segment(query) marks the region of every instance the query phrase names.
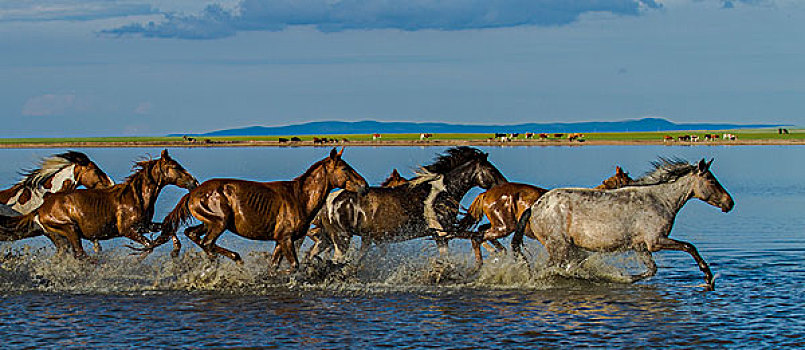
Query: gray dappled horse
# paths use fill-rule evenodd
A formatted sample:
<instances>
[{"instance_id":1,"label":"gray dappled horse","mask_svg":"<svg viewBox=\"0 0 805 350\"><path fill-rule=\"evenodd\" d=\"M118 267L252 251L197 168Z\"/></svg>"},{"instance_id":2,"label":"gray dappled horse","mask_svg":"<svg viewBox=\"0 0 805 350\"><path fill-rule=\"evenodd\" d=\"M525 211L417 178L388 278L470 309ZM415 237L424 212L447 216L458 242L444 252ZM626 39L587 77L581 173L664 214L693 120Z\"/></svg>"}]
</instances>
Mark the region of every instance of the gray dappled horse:
<instances>
[{"instance_id":1,"label":"gray dappled horse","mask_svg":"<svg viewBox=\"0 0 805 350\"><path fill-rule=\"evenodd\" d=\"M594 190L578 188L555 189L548 192L521 216L512 243L513 250L520 256L525 226L528 222L532 232L545 247L549 255L549 267L569 262L567 268L579 263L585 258L582 250L600 252L634 250L648 269L643 273L631 276L632 283L652 276L658 271L651 253L663 250L685 251L693 257L704 274L708 290L714 290L714 279L709 267L691 243L668 238L677 214L689 199L697 198L728 213L735 206L732 198L709 170L712 160L707 162L703 159L697 164L689 164L678 159L671 160L662 158L657 162L653 162L655 170L639 179L632 186L613 190Z\"/></svg>"}]
</instances>

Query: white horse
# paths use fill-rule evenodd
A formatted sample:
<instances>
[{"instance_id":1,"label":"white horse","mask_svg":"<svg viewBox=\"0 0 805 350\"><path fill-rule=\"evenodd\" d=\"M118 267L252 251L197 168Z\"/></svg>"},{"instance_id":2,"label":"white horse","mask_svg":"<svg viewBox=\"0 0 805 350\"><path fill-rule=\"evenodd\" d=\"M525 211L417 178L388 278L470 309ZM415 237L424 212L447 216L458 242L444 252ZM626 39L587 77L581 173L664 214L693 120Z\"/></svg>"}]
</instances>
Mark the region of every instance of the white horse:
<instances>
[{"instance_id":1,"label":"white horse","mask_svg":"<svg viewBox=\"0 0 805 350\"><path fill-rule=\"evenodd\" d=\"M657 268L651 253L663 250L686 251L694 258L704 275L709 290L714 289L714 279L708 265L691 243L668 238L677 213L690 198L697 198L728 213L734 206L733 199L709 170L711 162L705 162L703 158L698 164L691 164L678 160L662 159L658 162L654 162L655 170L637 181L635 185L613 190L594 190L578 188L555 189L548 192L522 214L512 241L513 250L519 255L526 224L545 247L549 255L549 267L568 262L568 267L580 263L583 257L582 251L605 252L635 250L647 268L646 272L631 276L632 283L655 275Z\"/></svg>"}]
</instances>

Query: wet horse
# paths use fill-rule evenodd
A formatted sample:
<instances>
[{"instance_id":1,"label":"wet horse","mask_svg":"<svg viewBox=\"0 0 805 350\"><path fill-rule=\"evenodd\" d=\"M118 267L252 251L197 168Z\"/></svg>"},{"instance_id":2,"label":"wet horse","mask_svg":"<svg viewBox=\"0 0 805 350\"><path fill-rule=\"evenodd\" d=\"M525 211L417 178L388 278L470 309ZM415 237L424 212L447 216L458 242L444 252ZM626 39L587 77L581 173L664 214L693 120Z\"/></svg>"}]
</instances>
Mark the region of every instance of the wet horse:
<instances>
[{"instance_id":1,"label":"wet horse","mask_svg":"<svg viewBox=\"0 0 805 350\"><path fill-rule=\"evenodd\" d=\"M333 260L340 260L349 247L351 237L333 237L339 240L334 242L326 235L322 231L322 218L327 214L321 211L314 219L312 223L313 227L308 232L308 237L314 241L314 245L306 254L305 261L309 261L312 257L317 256L334 248ZM393 172L381 183L380 187L387 188L392 188L408 184L410 180L403 178L395 168ZM341 206L354 208L357 196L347 196ZM332 193L328 196L327 202L332 202L341 194L340 190Z\"/></svg>"},{"instance_id":2,"label":"wet horse","mask_svg":"<svg viewBox=\"0 0 805 350\"><path fill-rule=\"evenodd\" d=\"M17 216L27 214L41 206L45 197L52 193L56 193L73 191L79 186L83 186L89 189L100 188L106 188L114 185L114 181L97 166L86 154L75 151L69 151L64 153L53 155L42 160L38 169L28 171L23 175L23 179L8 189L0 191L0 215L7 216ZM16 232L16 225L0 236L0 240L16 240L20 233ZM57 247L63 244L55 241L59 237L46 235ZM100 246L95 243L98 251Z\"/></svg>"},{"instance_id":3,"label":"wet horse","mask_svg":"<svg viewBox=\"0 0 805 350\"><path fill-rule=\"evenodd\" d=\"M83 153L74 151L69 151L64 153L53 155L42 160L39 168L25 173L22 180L8 189L0 191L1 214L10 216L27 214L40 206L43 202L46 195L50 193L65 192L75 190L79 185L90 189L95 188L104 188L114 185L114 181Z\"/></svg>"},{"instance_id":4,"label":"wet horse","mask_svg":"<svg viewBox=\"0 0 805 350\"><path fill-rule=\"evenodd\" d=\"M328 157L314 164L300 176L291 181L257 182L233 179L214 179L206 181L183 197L164 221L162 234L156 241L161 244L167 237L174 236L178 226L192 216L199 220L202 224L185 229L185 235L204 250L211 258L221 254L241 264L242 260L239 254L216 245L216 241L224 231L228 230L242 237L254 240L272 240L277 242L272 257L272 267L278 265L282 253L293 269L299 267L294 241L304 238L314 217L321 207L330 191L335 188L344 188L351 191L361 192L368 186L363 177L342 159L343 147L340 153L334 148Z\"/></svg>"},{"instance_id":5,"label":"wet horse","mask_svg":"<svg viewBox=\"0 0 805 350\"><path fill-rule=\"evenodd\" d=\"M693 245L687 242L668 238L678 212L690 198L697 198L728 213L734 207L733 199L717 180L710 170L711 161L707 162L703 159L697 164L689 164L680 160L661 159L653 163L655 170L639 179L631 186L613 190L594 190L573 188L555 189L545 194L520 217L512 243L514 253L521 255L522 238L528 222L531 232L544 244L549 256L549 267L565 263L570 267L581 262L585 251L604 252L631 250L636 252L648 270L643 273L630 276L633 282L653 276L658 270L651 253L663 250L685 251L693 257L704 274L708 290L714 289L714 279L709 267Z\"/></svg>"},{"instance_id":6,"label":"wet horse","mask_svg":"<svg viewBox=\"0 0 805 350\"><path fill-rule=\"evenodd\" d=\"M495 246L495 250L506 250L497 240L505 237L515 231L517 221L523 212L537 201L537 200L549 190L528 184L509 182L494 187L478 195L468 209L467 213L460 223L459 227L469 228L477 224L485 215L490 222L479 227L480 237L472 239L473 250L476 258L476 268L480 267L483 262L480 246L488 242ZM593 189L614 189L635 183L632 178L617 165L616 173ZM530 234L530 230L525 230L526 234ZM528 236L535 239L536 237Z\"/></svg>"},{"instance_id":7,"label":"wet horse","mask_svg":"<svg viewBox=\"0 0 805 350\"><path fill-rule=\"evenodd\" d=\"M330 196L321 214L321 227L332 243L348 242L354 234L361 237L361 247L355 261L359 262L373 243L398 242L428 236L435 238L441 256L447 255L447 236L456 230L457 216L461 199L472 188L476 186L486 189L507 181L498 169L487 159L488 155L475 148L463 146L451 148L437 158L433 164L422 167L417 177L411 179L408 184L392 188L370 187L366 195L360 196L348 191L340 191Z\"/></svg>"},{"instance_id":8,"label":"wet horse","mask_svg":"<svg viewBox=\"0 0 805 350\"><path fill-rule=\"evenodd\" d=\"M74 255L78 258L87 257L81 244L81 239L97 240L126 237L142 244L144 251L149 251L155 247L152 241L143 236L140 230L151 225L154 213L154 205L161 190L168 185L175 185L188 189L196 187L198 183L181 165L169 156L167 150L163 150L160 158L136 163L136 171L122 183L103 189L83 189L65 193L58 193L48 196L40 207L31 213L14 218L19 232L43 231L65 237L73 249Z\"/></svg>"}]
</instances>

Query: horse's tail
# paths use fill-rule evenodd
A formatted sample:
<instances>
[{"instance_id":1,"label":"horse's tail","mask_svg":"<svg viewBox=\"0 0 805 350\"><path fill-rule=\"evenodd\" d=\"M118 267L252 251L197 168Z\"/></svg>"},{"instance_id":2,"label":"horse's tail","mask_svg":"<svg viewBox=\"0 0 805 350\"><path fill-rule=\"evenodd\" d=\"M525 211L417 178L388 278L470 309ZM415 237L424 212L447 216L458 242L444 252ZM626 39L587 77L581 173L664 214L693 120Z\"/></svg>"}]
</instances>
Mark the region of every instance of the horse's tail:
<instances>
[{"instance_id":1,"label":"horse's tail","mask_svg":"<svg viewBox=\"0 0 805 350\"><path fill-rule=\"evenodd\" d=\"M512 249L516 257L523 257L522 250L521 250L523 243L523 238L525 231L526 226L527 226L529 221L532 214L532 210L530 207L523 211L523 212L518 220L515 232L511 241Z\"/></svg>"},{"instance_id":2,"label":"horse's tail","mask_svg":"<svg viewBox=\"0 0 805 350\"><path fill-rule=\"evenodd\" d=\"M469 207L464 217L460 220L459 225L460 230L465 230L469 229L474 226L482 219L483 215L483 203L487 192L483 192L476 197Z\"/></svg>"},{"instance_id":3,"label":"horse's tail","mask_svg":"<svg viewBox=\"0 0 805 350\"><path fill-rule=\"evenodd\" d=\"M43 235L45 232L37 225L35 220L37 213L35 210L34 212L20 216L12 216L0 215L0 241L14 241Z\"/></svg>"},{"instance_id":4,"label":"horse's tail","mask_svg":"<svg viewBox=\"0 0 805 350\"><path fill-rule=\"evenodd\" d=\"M153 247L158 246L165 243L169 239L176 236L176 233L180 225L185 224L191 216L191 213L188 204L191 193L186 193L179 201L173 210L167 215L163 221L160 235L154 242Z\"/></svg>"}]
</instances>

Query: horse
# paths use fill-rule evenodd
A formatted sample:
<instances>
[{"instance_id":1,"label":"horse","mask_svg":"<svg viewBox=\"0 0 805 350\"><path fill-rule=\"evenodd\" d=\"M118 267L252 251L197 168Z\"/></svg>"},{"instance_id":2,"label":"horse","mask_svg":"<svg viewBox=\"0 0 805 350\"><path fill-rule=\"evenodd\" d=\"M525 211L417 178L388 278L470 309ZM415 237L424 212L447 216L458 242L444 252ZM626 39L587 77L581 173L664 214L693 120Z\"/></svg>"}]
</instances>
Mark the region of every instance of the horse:
<instances>
[{"instance_id":1,"label":"horse","mask_svg":"<svg viewBox=\"0 0 805 350\"><path fill-rule=\"evenodd\" d=\"M629 276L632 283L655 275L658 270L651 253L663 250L685 251L693 257L704 274L707 290L714 290L714 278L708 265L691 243L668 238L677 214L689 199L696 198L721 209L725 213L733 209L735 202L710 171L711 161L707 162L703 159L696 164L689 164L683 160L661 158L653 163L654 170L627 187L611 190L594 190L574 188L554 189L545 194L520 216L511 247L520 257L523 236L527 226L546 248L549 256L549 266L555 266L568 262L568 268L583 261L583 251L606 252L634 250L647 268L645 272Z\"/></svg>"},{"instance_id":2,"label":"horse","mask_svg":"<svg viewBox=\"0 0 805 350\"><path fill-rule=\"evenodd\" d=\"M475 225L486 215L490 222L479 227L480 236L471 240L476 259L476 269L480 268L483 263L480 247L487 242L491 243L497 250L506 250L497 240L507 236L515 231L518 219L524 211L530 207L543 195L549 190L528 184L509 182L494 187L478 195L471 204L459 226L466 229ZM616 173L593 189L613 189L623 187L635 182L621 167L616 166ZM526 234L531 233L527 229ZM485 246L489 251L493 250ZM529 236L536 239L537 237Z\"/></svg>"},{"instance_id":3,"label":"horse","mask_svg":"<svg viewBox=\"0 0 805 350\"><path fill-rule=\"evenodd\" d=\"M175 234L180 224L187 221L191 216L199 220L202 224L185 229L184 234L205 251L211 259L220 254L238 263L243 263L239 254L216 245L216 241L224 231L228 230L244 238L255 240L273 240L277 242L272 257L272 267L277 266L283 253L293 271L299 266L294 241L304 238L312 221L332 189L341 188L362 193L367 186L366 180L342 159L343 149L338 153L334 147L328 157L317 162L301 175L290 181L258 182L233 179L214 179L206 181L184 196L164 220L162 233L155 243L159 245Z\"/></svg>"},{"instance_id":4,"label":"horse","mask_svg":"<svg viewBox=\"0 0 805 350\"><path fill-rule=\"evenodd\" d=\"M7 216L17 216L27 214L36 209L44 202L44 198L52 193L67 192L75 190L79 185L89 189L104 188L115 185L114 181L83 153L74 150L44 158L41 162L39 168L25 172L22 180L8 189L0 191L0 215ZM14 240L18 235L15 227L9 235L0 235L0 240ZM57 247L62 243L54 241L59 237L46 235ZM94 242L96 251L100 251L100 244Z\"/></svg>"},{"instance_id":5,"label":"horse","mask_svg":"<svg viewBox=\"0 0 805 350\"><path fill-rule=\"evenodd\" d=\"M309 230L307 236L315 243L306 254L305 261L309 261L315 256L334 248L333 260L340 260L349 247L351 237L335 237L339 239L334 242L326 235L322 231L322 217L327 214L321 211L316 216L312 223L313 227ZM392 188L402 186L408 184L410 180L406 179L400 175L397 169L393 169L392 173L381 183L380 187L387 188ZM347 196L342 204L343 207L355 208L357 196ZM326 202L332 202L342 193L339 191L329 194Z\"/></svg>"},{"instance_id":6,"label":"horse","mask_svg":"<svg viewBox=\"0 0 805 350\"><path fill-rule=\"evenodd\" d=\"M488 159L488 155L475 148L464 146L447 149L444 154L438 155L435 161L419 170L416 177L410 180L408 184L392 188L370 187L365 195L361 196L349 191L340 191L331 195L321 213L321 228L332 243L349 242L354 234L361 237L361 245L355 261L359 263L373 243L399 242L429 236L434 237L441 256L447 256L448 236L456 231L457 217L460 201L469 190L476 186L486 189L508 181Z\"/></svg>"},{"instance_id":7,"label":"horse","mask_svg":"<svg viewBox=\"0 0 805 350\"><path fill-rule=\"evenodd\" d=\"M87 258L81 243L82 238L92 240L126 237L139 243L144 247L135 249L148 252L154 248L153 242L143 236L140 230L151 226L154 213L154 205L161 190L168 185L174 185L187 189L192 189L198 185L198 181L177 162L170 157L167 150L163 150L160 158L135 163L136 171L122 183L107 188L97 189L82 189L71 192L54 193L46 197L42 205L34 211L25 215L4 220L3 226L7 228L13 224L21 235L18 239L31 237L45 233L65 237L72 247L74 256L80 259Z\"/></svg>"},{"instance_id":8,"label":"horse","mask_svg":"<svg viewBox=\"0 0 805 350\"><path fill-rule=\"evenodd\" d=\"M23 174L23 179L11 187L0 192L0 204L7 206L5 212L9 215L21 215L29 213L39 207L43 202L46 195L50 193L65 192L75 190L79 185L90 189L114 186L114 181L83 153L75 151L69 151L64 153L53 155L42 160L39 169L28 171Z\"/></svg>"}]
</instances>

